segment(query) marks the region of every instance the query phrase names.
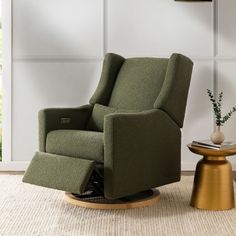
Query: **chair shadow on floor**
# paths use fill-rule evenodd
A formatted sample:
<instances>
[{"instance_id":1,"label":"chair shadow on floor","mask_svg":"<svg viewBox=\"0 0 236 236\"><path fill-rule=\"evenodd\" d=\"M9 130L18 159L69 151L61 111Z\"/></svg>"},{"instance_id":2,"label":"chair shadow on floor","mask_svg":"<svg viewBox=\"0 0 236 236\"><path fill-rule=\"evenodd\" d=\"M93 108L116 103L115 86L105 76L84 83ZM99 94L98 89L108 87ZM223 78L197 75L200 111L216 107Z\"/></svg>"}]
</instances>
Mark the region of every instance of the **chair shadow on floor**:
<instances>
[{"instance_id":1,"label":"chair shadow on floor","mask_svg":"<svg viewBox=\"0 0 236 236\"><path fill-rule=\"evenodd\" d=\"M119 210L97 210L70 205L68 206L69 203L66 202L63 204L58 205L61 209L63 216L67 211L67 214L74 214L75 218L78 213L78 211L89 214L90 211L92 216L96 210L100 214L104 214L104 216L109 217L114 216L119 218L120 217L125 216L129 218L140 219L150 218L165 217L179 216L187 214L196 210L196 209L190 206L191 188L189 189L184 188L183 192L174 184L172 191L169 187L164 187L159 189L161 193L159 202L147 207L131 209Z\"/></svg>"}]
</instances>

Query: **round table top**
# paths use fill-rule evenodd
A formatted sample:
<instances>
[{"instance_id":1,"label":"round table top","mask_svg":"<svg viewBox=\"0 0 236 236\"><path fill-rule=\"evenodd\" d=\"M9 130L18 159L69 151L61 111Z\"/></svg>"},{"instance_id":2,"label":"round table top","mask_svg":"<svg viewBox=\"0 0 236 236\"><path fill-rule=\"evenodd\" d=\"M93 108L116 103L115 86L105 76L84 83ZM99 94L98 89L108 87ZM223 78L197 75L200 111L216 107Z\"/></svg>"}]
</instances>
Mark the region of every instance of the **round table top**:
<instances>
[{"instance_id":1,"label":"round table top","mask_svg":"<svg viewBox=\"0 0 236 236\"><path fill-rule=\"evenodd\" d=\"M190 150L192 152L196 154L198 154L204 156L214 156L218 157L222 156L223 157L227 156L236 155L236 148L230 148L222 150L218 150L210 149L207 148L194 146L190 144L187 145L187 146Z\"/></svg>"}]
</instances>

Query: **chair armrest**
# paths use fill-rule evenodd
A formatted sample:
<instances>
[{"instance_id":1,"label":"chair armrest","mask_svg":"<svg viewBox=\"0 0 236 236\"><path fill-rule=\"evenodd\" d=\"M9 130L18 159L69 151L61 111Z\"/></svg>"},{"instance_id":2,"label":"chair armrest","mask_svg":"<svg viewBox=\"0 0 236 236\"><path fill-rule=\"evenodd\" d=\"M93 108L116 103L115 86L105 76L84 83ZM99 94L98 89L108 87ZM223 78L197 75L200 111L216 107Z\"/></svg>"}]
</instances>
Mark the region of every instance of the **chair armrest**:
<instances>
[{"instance_id":1,"label":"chair armrest","mask_svg":"<svg viewBox=\"0 0 236 236\"><path fill-rule=\"evenodd\" d=\"M178 181L180 177L180 160L181 132L178 126L163 110L154 109L148 111L133 113L126 113L112 114L105 116L104 143L105 147L104 152L104 184L105 196L108 198L117 198L130 195L141 191L168 183Z\"/></svg>"},{"instance_id":2,"label":"chair armrest","mask_svg":"<svg viewBox=\"0 0 236 236\"><path fill-rule=\"evenodd\" d=\"M46 140L47 134L51 131L59 129L85 129L87 122L92 111L93 106L91 105L86 105L76 108L50 108L39 111L39 151L41 152L45 152Z\"/></svg>"}]
</instances>

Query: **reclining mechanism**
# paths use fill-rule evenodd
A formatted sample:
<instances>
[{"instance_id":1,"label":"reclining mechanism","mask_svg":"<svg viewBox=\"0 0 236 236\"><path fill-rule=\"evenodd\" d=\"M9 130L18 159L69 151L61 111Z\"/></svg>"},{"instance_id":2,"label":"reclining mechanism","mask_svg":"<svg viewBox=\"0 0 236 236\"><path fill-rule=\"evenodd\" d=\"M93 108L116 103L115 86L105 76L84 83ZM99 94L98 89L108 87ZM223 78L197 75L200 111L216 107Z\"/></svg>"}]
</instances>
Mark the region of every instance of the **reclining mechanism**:
<instances>
[{"instance_id":1,"label":"reclining mechanism","mask_svg":"<svg viewBox=\"0 0 236 236\"><path fill-rule=\"evenodd\" d=\"M89 180L86 188L84 193L80 194L76 193L72 193L74 196L80 199L85 199L89 198L89 199L101 197L102 198L104 198L104 179L102 175L95 169L92 173L92 174Z\"/></svg>"}]
</instances>

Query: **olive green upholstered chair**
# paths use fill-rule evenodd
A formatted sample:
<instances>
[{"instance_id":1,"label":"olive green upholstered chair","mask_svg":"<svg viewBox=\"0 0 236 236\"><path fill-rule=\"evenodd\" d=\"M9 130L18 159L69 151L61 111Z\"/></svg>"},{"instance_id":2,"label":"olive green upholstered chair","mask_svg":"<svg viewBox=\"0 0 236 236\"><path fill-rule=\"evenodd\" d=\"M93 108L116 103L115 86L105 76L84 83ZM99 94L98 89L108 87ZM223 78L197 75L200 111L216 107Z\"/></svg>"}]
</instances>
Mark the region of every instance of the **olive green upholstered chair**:
<instances>
[{"instance_id":1,"label":"olive green upholstered chair","mask_svg":"<svg viewBox=\"0 0 236 236\"><path fill-rule=\"evenodd\" d=\"M181 128L183 124L187 99L193 64L191 60L181 54L174 54L169 58L130 58L126 59L116 54L108 53L105 57L101 77L96 90L88 104L77 108L58 108L46 109L39 112L39 151L35 155L23 178L24 182L74 193L81 194L95 187L101 191L107 199L116 199L137 193L141 191L175 182L180 180L181 160Z\"/></svg>"}]
</instances>

